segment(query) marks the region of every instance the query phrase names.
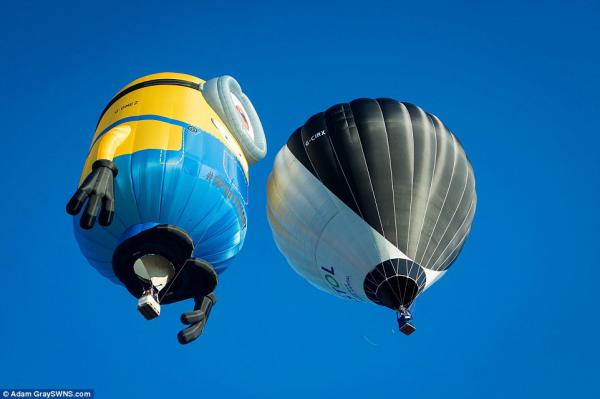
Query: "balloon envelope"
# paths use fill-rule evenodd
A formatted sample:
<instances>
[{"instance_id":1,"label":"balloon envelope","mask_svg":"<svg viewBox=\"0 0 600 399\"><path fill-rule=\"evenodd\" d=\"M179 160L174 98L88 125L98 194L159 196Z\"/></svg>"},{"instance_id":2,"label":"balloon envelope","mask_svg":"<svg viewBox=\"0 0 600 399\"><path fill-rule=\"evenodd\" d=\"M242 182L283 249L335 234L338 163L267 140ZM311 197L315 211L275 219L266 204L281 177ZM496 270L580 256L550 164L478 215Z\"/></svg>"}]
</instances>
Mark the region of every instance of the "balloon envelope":
<instances>
[{"instance_id":1,"label":"balloon envelope","mask_svg":"<svg viewBox=\"0 0 600 399\"><path fill-rule=\"evenodd\" d=\"M252 163L264 156L266 148L262 127L254 109L233 78L225 76L206 82L194 76L175 73L160 73L141 78L126 86L111 100L98 121L81 179L88 175L98 155L99 144L106 134L119 127L127 126L128 136L117 149L113 160L118 170L114 185L116 210L114 221L107 227L96 225L91 230L80 227L80 215L73 218L75 236L83 254L99 272L113 281L118 282L113 269L113 254L116 248L127 239L159 225L175 226L189 236L193 242L193 256L211 263L219 273L225 270L228 263L241 249L246 233L246 209L248 190L248 154L252 155ZM224 113L216 111L235 107L236 112ZM248 132L241 131L239 119L243 121Z\"/></svg>"},{"instance_id":2,"label":"balloon envelope","mask_svg":"<svg viewBox=\"0 0 600 399\"><path fill-rule=\"evenodd\" d=\"M313 116L301 127L294 132L278 154L268 184L268 217L277 246L295 270L315 286L340 297L372 302L395 309L410 305L418 295L443 275L459 254L469 233L476 206L475 180L472 168L459 141L438 118L413 105L389 99L359 99L346 104L339 104Z\"/></svg>"}]
</instances>

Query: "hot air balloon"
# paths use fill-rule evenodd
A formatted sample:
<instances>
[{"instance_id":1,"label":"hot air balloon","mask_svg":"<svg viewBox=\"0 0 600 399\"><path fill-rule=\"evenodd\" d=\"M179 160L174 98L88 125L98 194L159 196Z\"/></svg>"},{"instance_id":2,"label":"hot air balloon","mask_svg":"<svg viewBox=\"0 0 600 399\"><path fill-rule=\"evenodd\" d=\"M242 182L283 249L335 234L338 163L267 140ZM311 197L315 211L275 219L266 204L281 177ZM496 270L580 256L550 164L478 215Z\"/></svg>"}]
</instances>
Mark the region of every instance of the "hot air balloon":
<instances>
[{"instance_id":1,"label":"hot air balloon","mask_svg":"<svg viewBox=\"0 0 600 399\"><path fill-rule=\"evenodd\" d=\"M416 298L446 272L458 256L470 231L476 205L475 181L472 167L460 142L437 117L412 104L383 99L358 99L346 104L339 104L313 116L292 134L286 144L278 153L268 183L267 214L276 244L293 269L317 288L343 298L374 303L396 310L400 330L410 335L416 328L410 323L410 309Z\"/></svg>"},{"instance_id":2,"label":"hot air balloon","mask_svg":"<svg viewBox=\"0 0 600 399\"><path fill-rule=\"evenodd\" d=\"M224 76L205 81L190 75L175 73L159 73L138 79L126 86L111 99L99 118L77 190L67 205L67 212L73 215L74 234L82 253L91 265L107 278L126 287L131 294L138 298L138 309L148 320L160 315L160 305L191 299L195 300L194 311L182 314L182 321L189 326L178 334L179 341L184 344L196 339L202 332L211 309L216 301L214 293L218 278L242 247L247 229L246 207L248 199L248 167L265 157L266 145L262 125L251 102L231 76Z\"/></svg>"}]
</instances>

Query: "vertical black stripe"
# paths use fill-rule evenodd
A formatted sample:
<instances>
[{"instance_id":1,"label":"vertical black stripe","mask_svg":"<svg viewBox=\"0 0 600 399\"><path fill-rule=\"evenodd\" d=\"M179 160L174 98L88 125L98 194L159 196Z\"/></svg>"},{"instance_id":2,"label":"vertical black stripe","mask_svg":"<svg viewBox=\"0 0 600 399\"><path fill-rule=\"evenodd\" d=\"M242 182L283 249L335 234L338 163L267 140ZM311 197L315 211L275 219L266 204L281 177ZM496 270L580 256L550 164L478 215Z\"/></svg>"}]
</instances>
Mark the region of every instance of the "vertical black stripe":
<instances>
[{"instance_id":1,"label":"vertical black stripe","mask_svg":"<svg viewBox=\"0 0 600 399\"><path fill-rule=\"evenodd\" d=\"M325 114L326 121L332 144L335 150L339 162L352 192L354 198L358 204L360 214L365 221L380 232L381 228L378 215L376 211L376 205L371 186L367 164L364 155L359 133L357 128L352 110L349 104L342 104L328 109Z\"/></svg>"},{"instance_id":2,"label":"vertical black stripe","mask_svg":"<svg viewBox=\"0 0 600 399\"><path fill-rule=\"evenodd\" d=\"M306 169L312 174L316 176L315 171L311 164L307 154L305 150L301 135L302 128L297 128L294 132L289 138L287 143L287 147L297 160L299 160Z\"/></svg>"},{"instance_id":3,"label":"vertical black stripe","mask_svg":"<svg viewBox=\"0 0 600 399\"><path fill-rule=\"evenodd\" d=\"M303 142L304 148L316 173L316 175L328 189L355 212L359 212L346 181L342 170L337 160L335 151L332 147L330 139L331 132L327 127L324 113L319 113L310 118L301 130L301 135Z\"/></svg>"}]
</instances>

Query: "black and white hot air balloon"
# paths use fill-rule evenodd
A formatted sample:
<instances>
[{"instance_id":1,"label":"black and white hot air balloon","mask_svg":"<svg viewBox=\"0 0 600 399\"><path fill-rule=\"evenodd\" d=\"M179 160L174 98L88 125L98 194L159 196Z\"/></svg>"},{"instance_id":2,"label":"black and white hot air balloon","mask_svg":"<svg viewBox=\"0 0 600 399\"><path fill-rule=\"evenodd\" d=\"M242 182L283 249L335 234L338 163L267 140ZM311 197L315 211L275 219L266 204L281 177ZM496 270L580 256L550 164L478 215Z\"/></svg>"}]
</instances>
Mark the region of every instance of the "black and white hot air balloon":
<instances>
[{"instance_id":1,"label":"black and white hot air balloon","mask_svg":"<svg viewBox=\"0 0 600 399\"><path fill-rule=\"evenodd\" d=\"M469 234L476 206L475 180L472 167L460 142L438 118L414 105L389 99L358 99L346 104L339 104L313 116L292 134L287 143L278 153L268 184L268 216L276 244L296 272L318 288L344 298L371 302L397 310L400 330L408 334L414 331L408 310L414 299L442 276L457 258Z\"/></svg>"}]
</instances>

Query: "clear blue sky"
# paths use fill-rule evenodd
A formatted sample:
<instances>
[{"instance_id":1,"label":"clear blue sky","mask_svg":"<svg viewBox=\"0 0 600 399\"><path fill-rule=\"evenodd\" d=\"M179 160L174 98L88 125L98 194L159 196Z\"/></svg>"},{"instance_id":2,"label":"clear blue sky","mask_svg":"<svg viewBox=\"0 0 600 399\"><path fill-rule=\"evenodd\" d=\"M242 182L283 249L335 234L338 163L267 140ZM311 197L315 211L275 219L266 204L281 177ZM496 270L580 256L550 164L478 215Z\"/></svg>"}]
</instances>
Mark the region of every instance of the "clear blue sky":
<instances>
[{"instance_id":1,"label":"clear blue sky","mask_svg":"<svg viewBox=\"0 0 600 399\"><path fill-rule=\"evenodd\" d=\"M466 2L362 1L255 4L251 2L121 2L3 4L0 25L2 189L0 194L2 295L0 303L0 387L94 388L97 398L358 398L382 396L420 398L600 398L600 326L598 304L599 254L600 134L598 121L600 77L598 2ZM135 300L122 288L102 278L79 253L64 206L76 184L98 115L116 90L139 76L160 71L184 72L208 78L227 73L236 77L259 111L271 147L267 159L252 170L249 230L243 251L220 281L219 300L202 339L184 348L177 343L178 316L189 304L169 306L159 320L147 322L135 312ZM475 168L479 203L471 237L455 267L417 302L417 333L407 338L396 333L393 313L367 304L348 303L313 289L289 268L272 241L265 213L266 181L275 155L294 128L328 105L360 97L386 96L412 102L439 116L460 137Z\"/></svg>"}]
</instances>

